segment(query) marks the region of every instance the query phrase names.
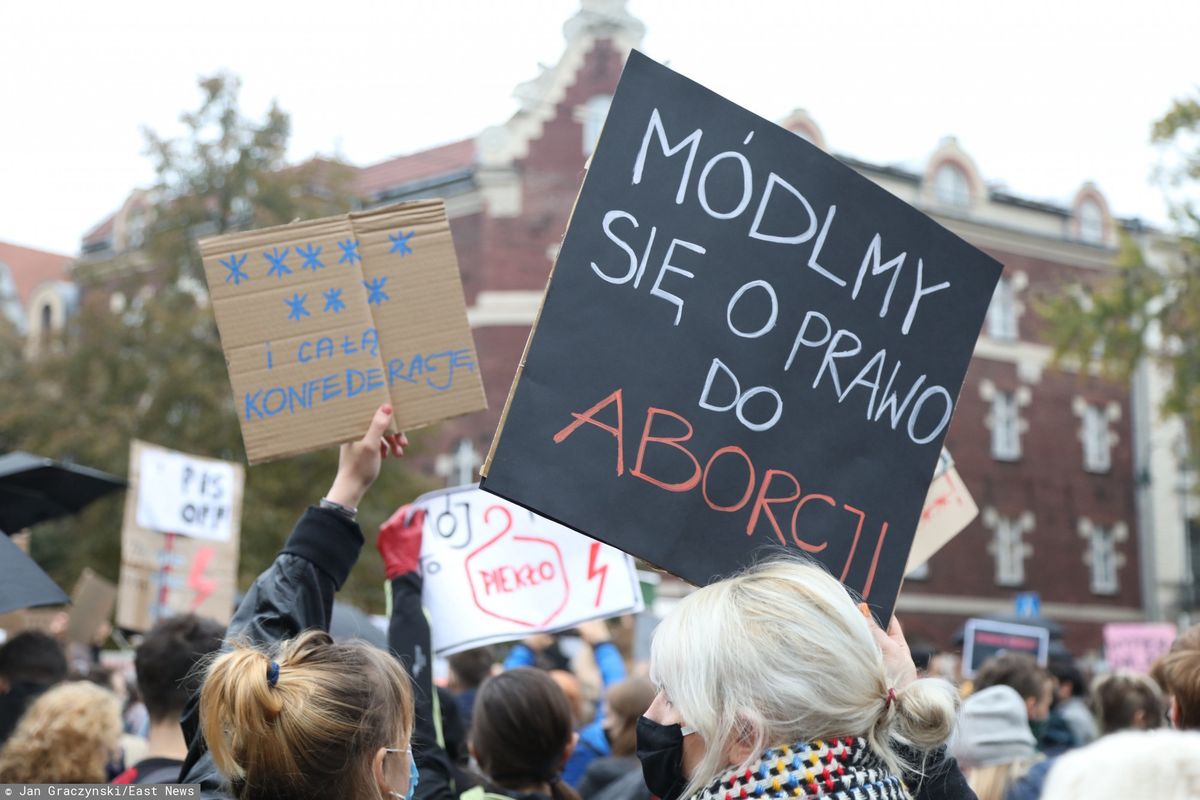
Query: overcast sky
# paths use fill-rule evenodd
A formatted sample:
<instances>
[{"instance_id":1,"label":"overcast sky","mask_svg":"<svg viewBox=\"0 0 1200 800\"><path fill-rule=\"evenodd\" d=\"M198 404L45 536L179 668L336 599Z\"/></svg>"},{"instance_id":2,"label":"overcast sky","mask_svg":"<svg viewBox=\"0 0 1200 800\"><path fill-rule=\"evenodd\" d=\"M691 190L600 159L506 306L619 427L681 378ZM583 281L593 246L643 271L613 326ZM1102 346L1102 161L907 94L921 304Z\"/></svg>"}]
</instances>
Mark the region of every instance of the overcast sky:
<instances>
[{"instance_id":1,"label":"overcast sky","mask_svg":"<svg viewBox=\"0 0 1200 800\"><path fill-rule=\"evenodd\" d=\"M57 0L50 2L0 2L0 240L68 253L77 253L80 236L154 175L143 153L142 126L173 134L180 112L198 105L197 77L227 68L243 78L243 109L259 118L274 97L293 118L292 160L336 152L359 166L474 134L514 113L513 88L557 60L563 46L562 23L578 8L578 0L336 0L207 0L200 2ZM1165 205L1149 178L1160 156L1148 142L1150 125L1172 102L1200 86L1200 3L1194 0L1122 2L814 2L629 0L629 9L648 26L643 51L767 118L778 120L794 107L805 107L819 123L832 150L879 163L920 161L947 135L955 135L990 182L1004 182L1012 192L1033 198L1067 200L1086 179L1098 183L1116 213L1165 222Z\"/></svg>"}]
</instances>

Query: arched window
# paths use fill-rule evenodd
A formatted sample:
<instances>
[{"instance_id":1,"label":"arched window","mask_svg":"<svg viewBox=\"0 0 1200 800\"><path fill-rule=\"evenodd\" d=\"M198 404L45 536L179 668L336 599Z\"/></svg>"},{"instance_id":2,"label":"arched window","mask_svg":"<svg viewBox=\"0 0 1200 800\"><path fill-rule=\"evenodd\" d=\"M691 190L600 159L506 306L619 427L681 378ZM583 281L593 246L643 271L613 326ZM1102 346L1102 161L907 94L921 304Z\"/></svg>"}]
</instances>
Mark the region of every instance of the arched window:
<instances>
[{"instance_id":1,"label":"arched window","mask_svg":"<svg viewBox=\"0 0 1200 800\"><path fill-rule=\"evenodd\" d=\"M1094 199L1085 199L1079 205L1077 211L1079 224L1080 240L1090 244L1102 244L1104 240L1104 214L1099 204Z\"/></svg>"},{"instance_id":2,"label":"arched window","mask_svg":"<svg viewBox=\"0 0 1200 800\"><path fill-rule=\"evenodd\" d=\"M145 212L139 208L131 212L128 223L128 250L136 250L141 249L145 242L146 222L146 217Z\"/></svg>"},{"instance_id":3,"label":"arched window","mask_svg":"<svg viewBox=\"0 0 1200 800\"><path fill-rule=\"evenodd\" d=\"M49 303L43 303L40 310L40 328L39 333L43 342L49 341L52 331L53 309Z\"/></svg>"},{"instance_id":4,"label":"arched window","mask_svg":"<svg viewBox=\"0 0 1200 800\"><path fill-rule=\"evenodd\" d=\"M934 175L934 192L936 201L941 205L956 208L967 208L970 204L970 184L966 173L960 168L950 163L943 163L937 169Z\"/></svg>"}]
</instances>

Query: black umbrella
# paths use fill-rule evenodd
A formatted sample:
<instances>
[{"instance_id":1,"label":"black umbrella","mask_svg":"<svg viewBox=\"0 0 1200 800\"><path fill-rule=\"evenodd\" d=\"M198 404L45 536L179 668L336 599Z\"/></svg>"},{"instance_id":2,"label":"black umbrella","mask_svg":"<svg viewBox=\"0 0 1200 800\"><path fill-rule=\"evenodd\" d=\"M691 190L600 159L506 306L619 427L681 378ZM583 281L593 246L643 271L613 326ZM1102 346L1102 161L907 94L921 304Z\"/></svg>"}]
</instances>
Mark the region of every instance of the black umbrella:
<instances>
[{"instance_id":1,"label":"black umbrella","mask_svg":"<svg viewBox=\"0 0 1200 800\"><path fill-rule=\"evenodd\" d=\"M0 535L0 614L35 606L65 604L69 599L66 593L56 585L42 569L7 536Z\"/></svg>"},{"instance_id":2,"label":"black umbrella","mask_svg":"<svg viewBox=\"0 0 1200 800\"><path fill-rule=\"evenodd\" d=\"M68 463L64 463L22 452L11 452L0 457L0 531L12 533L37 523L77 513L96 499L125 487L127 483L121 478L90 468Z\"/></svg>"}]
</instances>

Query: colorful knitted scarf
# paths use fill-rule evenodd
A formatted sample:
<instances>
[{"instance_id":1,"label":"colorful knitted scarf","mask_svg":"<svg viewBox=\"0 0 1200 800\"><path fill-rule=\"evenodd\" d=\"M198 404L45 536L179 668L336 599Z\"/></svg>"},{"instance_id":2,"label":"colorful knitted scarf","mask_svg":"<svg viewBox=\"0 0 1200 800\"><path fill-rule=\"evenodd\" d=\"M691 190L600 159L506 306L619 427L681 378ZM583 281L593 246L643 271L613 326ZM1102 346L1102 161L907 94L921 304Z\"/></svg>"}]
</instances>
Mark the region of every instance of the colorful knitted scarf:
<instances>
[{"instance_id":1,"label":"colorful knitted scarf","mask_svg":"<svg viewBox=\"0 0 1200 800\"><path fill-rule=\"evenodd\" d=\"M771 749L765 752L756 766L727 772L691 800L735 800L793 798L829 798L833 800L907 800L909 795L899 777L889 772L880 758L870 750L865 739L860 737L839 737L827 741L819 740Z\"/></svg>"}]
</instances>

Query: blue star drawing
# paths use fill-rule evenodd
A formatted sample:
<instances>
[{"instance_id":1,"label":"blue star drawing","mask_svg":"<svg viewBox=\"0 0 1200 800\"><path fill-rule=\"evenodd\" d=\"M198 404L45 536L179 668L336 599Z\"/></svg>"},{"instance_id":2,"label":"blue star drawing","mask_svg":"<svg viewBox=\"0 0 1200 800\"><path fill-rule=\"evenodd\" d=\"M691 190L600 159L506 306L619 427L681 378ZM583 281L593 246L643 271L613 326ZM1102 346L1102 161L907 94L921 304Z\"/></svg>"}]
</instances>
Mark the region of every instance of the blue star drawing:
<instances>
[{"instance_id":1,"label":"blue star drawing","mask_svg":"<svg viewBox=\"0 0 1200 800\"><path fill-rule=\"evenodd\" d=\"M411 231L406 234L401 230L395 235L388 234L388 236L392 243L392 247L389 253L399 253L401 257L413 253L411 247L408 243L416 231Z\"/></svg>"},{"instance_id":2,"label":"blue star drawing","mask_svg":"<svg viewBox=\"0 0 1200 800\"><path fill-rule=\"evenodd\" d=\"M234 254L227 259L219 259L219 263L230 271L225 279L225 283L229 283L232 279L236 287L243 280L249 280L248 274L242 269L247 259L247 255L238 256Z\"/></svg>"},{"instance_id":3,"label":"blue star drawing","mask_svg":"<svg viewBox=\"0 0 1200 800\"><path fill-rule=\"evenodd\" d=\"M263 255L272 264L268 270L268 276L275 275L279 278L292 273L292 269L283 262L289 255L291 248L286 246L281 253L278 247L274 247L271 252L264 252Z\"/></svg>"},{"instance_id":4,"label":"blue star drawing","mask_svg":"<svg viewBox=\"0 0 1200 800\"><path fill-rule=\"evenodd\" d=\"M362 261L361 255L358 253L359 241L348 239L344 241L338 241L337 243L342 252L338 260L338 264L347 263L353 264L353 263Z\"/></svg>"},{"instance_id":5,"label":"blue star drawing","mask_svg":"<svg viewBox=\"0 0 1200 800\"><path fill-rule=\"evenodd\" d=\"M309 244L305 247L297 246L297 254L305 260L300 267L302 269L309 269L314 272L326 266L318 258L324 247Z\"/></svg>"},{"instance_id":6,"label":"blue star drawing","mask_svg":"<svg viewBox=\"0 0 1200 800\"><path fill-rule=\"evenodd\" d=\"M390 296L384 291L384 287L388 279L387 277L377 277L369 281L363 281L364 287L369 291L368 300L368 305L378 305L390 299Z\"/></svg>"},{"instance_id":7,"label":"blue star drawing","mask_svg":"<svg viewBox=\"0 0 1200 800\"><path fill-rule=\"evenodd\" d=\"M289 320L299 320L305 317L311 316L309 311L304 307L308 294L303 294L295 293L291 299L284 299L285 304L290 308L288 315Z\"/></svg>"},{"instance_id":8,"label":"blue star drawing","mask_svg":"<svg viewBox=\"0 0 1200 800\"><path fill-rule=\"evenodd\" d=\"M345 304L341 297L343 289L339 288L332 288L321 293L325 300L324 312L329 312L338 313L345 308Z\"/></svg>"}]
</instances>

